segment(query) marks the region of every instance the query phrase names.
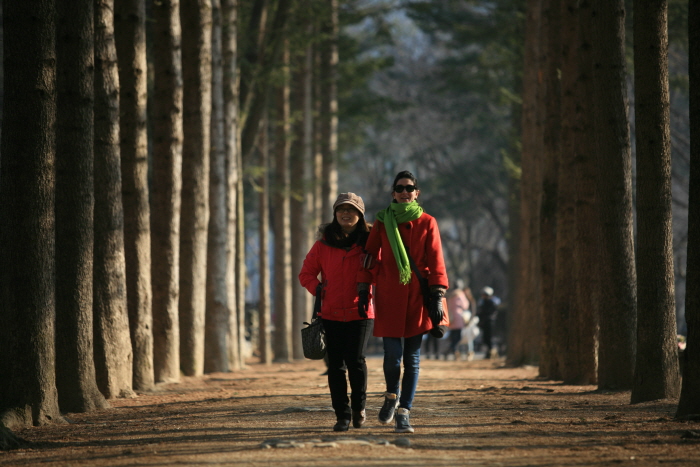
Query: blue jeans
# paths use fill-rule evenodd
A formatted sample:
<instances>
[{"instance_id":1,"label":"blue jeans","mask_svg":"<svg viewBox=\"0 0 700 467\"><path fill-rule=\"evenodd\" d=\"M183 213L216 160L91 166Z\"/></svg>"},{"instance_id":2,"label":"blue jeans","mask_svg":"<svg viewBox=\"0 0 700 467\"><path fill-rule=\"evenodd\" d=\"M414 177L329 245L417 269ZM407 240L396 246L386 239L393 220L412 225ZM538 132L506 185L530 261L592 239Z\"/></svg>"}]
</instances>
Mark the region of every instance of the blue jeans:
<instances>
[{"instance_id":1,"label":"blue jeans","mask_svg":"<svg viewBox=\"0 0 700 467\"><path fill-rule=\"evenodd\" d=\"M399 338L383 337L384 355L383 367L387 390L387 392L395 394L400 394L399 403L399 407L411 409L417 386L419 373L420 351L422 340L422 334L407 338ZM403 357L404 363L404 373L401 382L401 390L399 393L399 385L401 377L401 361Z\"/></svg>"}]
</instances>

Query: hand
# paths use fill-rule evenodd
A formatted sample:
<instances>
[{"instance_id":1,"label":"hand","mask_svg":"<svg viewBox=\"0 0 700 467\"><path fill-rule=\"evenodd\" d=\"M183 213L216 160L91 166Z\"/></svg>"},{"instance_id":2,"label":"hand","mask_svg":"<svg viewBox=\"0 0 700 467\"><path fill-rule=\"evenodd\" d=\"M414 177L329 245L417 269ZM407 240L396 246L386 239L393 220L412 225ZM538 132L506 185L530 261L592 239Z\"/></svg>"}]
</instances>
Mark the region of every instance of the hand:
<instances>
[{"instance_id":1,"label":"hand","mask_svg":"<svg viewBox=\"0 0 700 467\"><path fill-rule=\"evenodd\" d=\"M434 290L430 293L428 306L429 316L433 324L433 328L438 328L439 323L443 320L444 312L442 300L444 293L438 290Z\"/></svg>"},{"instance_id":2,"label":"hand","mask_svg":"<svg viewBox=\"0 0 700 467\"><path fill-rule=\"evenodd\" d=\"M358 313L361 318L367 318L368 316L367 314L369 306L369 290L360 290L358 293Z\"/></svg>"}]
</instances>

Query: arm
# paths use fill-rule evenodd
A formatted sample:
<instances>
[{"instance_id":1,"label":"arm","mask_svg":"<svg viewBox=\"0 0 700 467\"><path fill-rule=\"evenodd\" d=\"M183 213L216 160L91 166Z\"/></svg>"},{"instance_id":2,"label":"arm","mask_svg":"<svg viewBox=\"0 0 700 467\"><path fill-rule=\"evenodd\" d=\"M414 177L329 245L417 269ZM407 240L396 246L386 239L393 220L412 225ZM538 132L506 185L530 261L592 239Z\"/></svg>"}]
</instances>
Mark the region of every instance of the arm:
<instances>
[{"instance_id":1,"label":"arm","mask_svg":"<svg viewBox=\"0 0 700 467\"><path fill-rule=\"evenodd\" d=\"M374 276L377 270L377 264L380 258L381 242L382 244L381 232L383 225L380 221L376 221L370 231L369 236L365 245L365 251L368 255L372 255L374 258L374 267L371 269L367 269L363 266L361 266L357 276L357 283L371 283L375 282Z\"/></svg>"},{"instance_id":2,"label":"arm","mask_svg":"<svg viewBox=\"0 0 700 467\"><path fill-rule=\"evenodd\" d=\"M312 247L304 260L303 265L298 277L301 285L309 291L312 295L316 296L316 289L320 282L318 279L318 274L322 272L322 266L320 260L320 249L322 244L317 241Z\"/></svg>"},{"instance_id":3,"label":"arm","mask_svg":"<svg viewBox=\"0 0 700 467\"><path fill-rule=\"evenodd\" d=\"M448 287L448 281L443 254L440 234L437 221L431 217L426 236L425 253L429 271L428 280L432 290L439 288L446 290Z\"/></svg>"}]
</instances>

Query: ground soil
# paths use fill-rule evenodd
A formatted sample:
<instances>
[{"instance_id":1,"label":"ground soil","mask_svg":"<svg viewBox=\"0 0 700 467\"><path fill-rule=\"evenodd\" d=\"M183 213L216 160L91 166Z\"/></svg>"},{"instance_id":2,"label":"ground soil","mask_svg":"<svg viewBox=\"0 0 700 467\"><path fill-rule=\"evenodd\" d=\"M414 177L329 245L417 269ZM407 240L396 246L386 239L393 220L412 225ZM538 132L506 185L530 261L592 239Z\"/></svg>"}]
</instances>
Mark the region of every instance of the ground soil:
<instances>
[{"instance_id":1,"label":"ground soil","mask_svg":"<svg viewBox=\"0 0 700 467\"><path fill-rule=\"evenodd\" d=\"M384 383L380 356L368 359L369 372L368 421L364 428L334 434L330 427L335 423L322 362L304 361L266 366L251 360L245 370L182 379L181 383L160 385L156 390L134 398L111 400L112 409L85 414L66 414L71 423L24 429L16 433L31 443L30 447L0 453L0 465L99 466L241 465L328 466L415 466L504 465L512 466L659 465L700 466L700 421L674 421L676 399L629 405L630 392L600 392L593 386L569 386L539 378L535 367L508 368L500 359L465 361L422 360L418 390L411 415L414 434L395 434L392 427L379 424L376 417L383 400Z\"/></svg>"}]
</instances>

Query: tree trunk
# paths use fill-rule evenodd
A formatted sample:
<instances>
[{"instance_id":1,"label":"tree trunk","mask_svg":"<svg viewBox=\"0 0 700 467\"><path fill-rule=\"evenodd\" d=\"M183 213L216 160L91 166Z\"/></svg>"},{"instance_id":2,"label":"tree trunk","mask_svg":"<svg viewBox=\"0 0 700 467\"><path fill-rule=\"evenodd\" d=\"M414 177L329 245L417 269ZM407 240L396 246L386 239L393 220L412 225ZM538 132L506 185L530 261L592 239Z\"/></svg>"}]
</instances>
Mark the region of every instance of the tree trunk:
<instances>
[{"instance_id":1,"label":"tree trunk","mask_svg":"<svg viewBox=\"0 0 700 467\"><path fill-rule=\"evenodd\" d=\"M122 185L121 176L119 140L119 82L116 50L114 39L114 0L103 0L95 3L95 160L95 203L94 226L95 237L94 256L94 310L95 362L98 386L103 395L108 398L132 396L132 351L130 339L126 292L126 280L123 225L124 221L121 192Z\"/></svg>"},{"instance_id":2,"label":"tree trunk","mask_svg":"<svg viewBox=\"0 0 700 467\"><path fill-rule=\"evenodd\" d=\"M700 398L696 395L700 394L700 2L689 0L688 5L689 72L690 118L690 158L688 226L685 317L688 331L685 350L683 352L683 370L682 387L676 417L684 417L695 414L700 414Z\"/></svg>"},{"instance_id":3,"label":"tree trunk","mask_svg":"<svg viewBox=\"0 0 700 467\"><path fill-rule=\"evenodd\" d=\"M236 265L237 237L237 194L238 186L242 184L241 169L238 163L240 152L239 124L238 119L238 92L239 78L237 62L237 0L221 0L222 14L223 91L224 105L224 127L227 197L227 248L226 257L227 279L226 284L229 313L228 334L228 359L230 369L240 369L244 364L241 349L244 340L244 334L239 334Z\"/></svg>"},{"instance_id":4,"label":"tree trunk","mask_svg":"<svg viewBox=\"0 0 700 467\"><path fill-rule=\"evenodd\" d=\"M321 46L320 83L320 111L319 118L321 127L320 132L320 149L323 160L321 181L322 185L322 197L321 212L324 214L332 212L332 206L338 191L337 159L338 121L337 83L338 51L338 0L332 0L327 4L321 33L325 39Z\"/></svg>"},{"instance_id":5,"label":"tree trunk","mask_svg":"<svg viewBox=\"0 0 700 467\"><path fill-rule=\"evenodd\" d=\"M522 146L521 161L519 223L519 238L517 258L517 271L513 313L509 330L507 361L510 365L536 364L539 359L540 328L541 324L539 312L540 308L539 218L539 156L542 152L542 136L539 116L541 112L540 96L541 90L538 79L540 67L540 48L541 0L528 0L525 37L521 135Z\"/></svg>"},{"instance_id":6,"label":"tree trunk","mask_svg":"<svg viewBox=\"0 0 700 467\"><path fill-rule=\"evenodd\" d=\"M668 61L667 0L636 0L634 4L634 55L637 186L637 263L638 301L645 305L638 308L637 345L636 362L631 399L632 403L676 397L680 394L680 381L675 310L673 251L670 128L670 102L668 82Z\"/></svg>"},{"instance_id":7,"label":"tree trunk","mask_svg":"<svg viewBox=\"0 0 700 467\"><path fill-rule=\"evenodd\" d=\"M182 0L180 14L183 33L182 39L183 99L183 141L181 226L180 243L180 300L179 304L181 368L185 376L197 376L203 374L205 313L206 305L206 278L207 234L209 218L208 206L211 109L211 0Z\"/></svg>"},{"instance_id":8,"label":"tree trunk","mask_svg":"<svg viewBox=\"0 0 700 467\"><path fill-rule=\"evenodd\" d=\"M302 287L298 286L296 276L301 270L306 253L309 248L309 225L307 190L310 185L310 181L306 171L309 166L310 158L306 151L306 144L309 136L306 132L308 118L305 112L311 81L311 71L306 65L311 54L310 45L304 54L299 56L295 64L293 96L291 102L291 114L294 115L293 138L290 149L290 186L291 190L290 205L290 211L294 213L290 220L291 238L291 273L293 286L292 291L292 322L293 356L296 360L304 358L300 331L304 326L304 322L308 320L310 308L309 293Z\"/></svg>"},{"instance_id":9,"label":"tree trunk","mask_svg":"<svg viewBox=\"0 0 700 467\"><path fill-rule=\"evenodd\" d=\"M179 13L179 4L177 0L165 0L153 4L154 29L153 38L154 73L153 148L152 204L151 208L152 254L154 371L156 382L174 382L179 380L180 370L178 301L179 297L179 251L182 172L182 112L183 98L180 41L181 31Z\"/></svg>"},{"instance_id":10,"label":"tree trunk","mask_svg":"<svg viewBox=\"0 0 700 467\"><path fill-rule=\"evenodd\" d=\"M115 0L115 28L120 87L120 143L123 206L124 214L124 242L126 273L126 291L131 340L133 352L133 389L144 391L152 389L154 384L152 297L151 270L151 242L148 173L148 144L146 120L147 102L146 20L145 0Z\"/></svg>"},{"instance_id":11,"label":"tree trunk","mask_svg":"<svg viewBox=\"0 0 700 467\"><path fill-rule=\"evenodd\" d=\"M0 263L14 267L0 267L0 355L0 381L13 383L0 385L0 425L12 429L61 421L55 379L55 213L54 209L56 96L55 13L53 0L29 0L21 2L10 2L4 5L4 67L14 71L5 78L4 120L0 152L2 158L0 176ZM8 430L0 432L0 445L13 446L17 441Z\"/></svg>"},{"instance_id":12,"label":"tree trunk","mask_svg":"<svg viewBox=\"0 0 700 467\"><path fill-rule=\"evenodd\" d=\"M205 336L204 343L204 373L229 371L228 358L229 310L231 305L229 301L227 284L229 275L233 273L233 269L227 270L227 248L228 244L227 201L226 160L223 79L223 66L220 0L212 0L212 80L210 168L209 203L210 214L208 231Z\"/></svg>"},{"instance_id":13,"label":"tree trunk","mask_svg":"<svg viewBox=\"0 0 700 467\"><path fill-rule=\"evenodd\" d=\"M560 106L561 96L559 75L560 57L560 30L559 23L560 15L559 0L543 0L543 13L544 31L546 31L543 64L545 101L544 142L540 215L540 229L541 299L543 329L540 368L540 374L551 379L562 379L562 372L557 359L558 341L562 336L556 333L559 328L554 306L556 256L557 198L558 161L560 150L560 127L561 111Z\"/></svg>"},{"instance_id":14,"label":"tree trunk","mask_svg":"<svg viewBox=\"0 0 700 467\"><path fill-rule=\"evenodd\" d=\"M622 0L592 0L594 84L594 133L596 137L597 193L600 199L601 239L601 259L599 263L598 275L600 282L600 318L598 383L600 388L619 389L629 389L632 385L635 354L637 294L634 261L630 138L628 121L624 43L624 24L625 12Z\"/></svg>"},{"instance_id":15,"label":"tree trunk","mask_svg":"<svg viewBox=\"0 0 700 467\"><path fill-rule=\"evenodd\" d=\"M290 206L289 195L290 191L289 162L290 104L289 100L290 92L288 76L289 54L287 43L284 48L285 80L276 94L275 151L274 189L271 193L273 204L272 212L274 240L274 306L275 314L274 353L276 361L289 361L293 358L292 339L292 295L291 291L292 281L291 265Z\"/></svg>"},{"instance_id":16,"label":"tree trunk","mask_svg":"<svg viewBox=\"0 0 700 467\"><path fill-rule=\"evenodd\" d=\"M576 53L578 12L576 0L562 0L560 4L561 46L560 50L561 102L561 146L558 162L555 269L554 302L554 314L557 325L555 329L558 365L562 379L568 384L591 384L589 378L595 375L584 375L578 366L579 336L577 324L578 313L576 293L575 270L570 261L574 253L575 231L575 155L576 147L574 137L578 123L576 112L576 75L578 67Z\"/></svg>"},{"instance_id":17,"label":"tree trunk","mask_svg":"<svg viewBox=\"0 0 700 467\"><path fill-rule=\"evenodd\" d=\"M577 354L579 371L590 384L597 384L597 351L598 319L600 306L598 269L600 236L600 226L595 189L596 166L595 151L595 141L591 137L593 130L593 86L591 44L592 39L591 28L591 6L588 0L579 1L577 50L575 54L578 58L578 67L576 77L577 125L573 136L575 153L575 239L573 252L575 275L574 280L577 287L576 298L578 302L575 306L578 314L572 326L577 327L579 340Z\"/></svg>"},{"instance_id":18,"label":"tree trunk","mask_svg":"<svg viewBox=\"0 0 700 467\"><path fill-rule=\"evenodd\" d=\"M56 54L57 72L56 79L57 101L56 145L56 352L61 357L56 359L56 378L61 412L85 412L108 406L96 383L93 350L93 282L94 208L93 140L94 136L94 90L93 86L94 48L93 0L82 0L73 2L57 2Z\"/></svg>"},{"instance_id":19,"label":"tree trunk","mask_svg":"<svg viewBox=\"0 0 700 467\"><path fill-rule=\"evenodd\" d=\"M271 313L270 300L271 296L270 285L269 240L269 213L270 209L269 202L269 153L267 131L267 118L261 129L259 149L261 173L259 204L259 288L258 321L259 325L258 342L261 362L265 364L272 364L272 348L270 323Z\"/></svg>"}]
</instances>

